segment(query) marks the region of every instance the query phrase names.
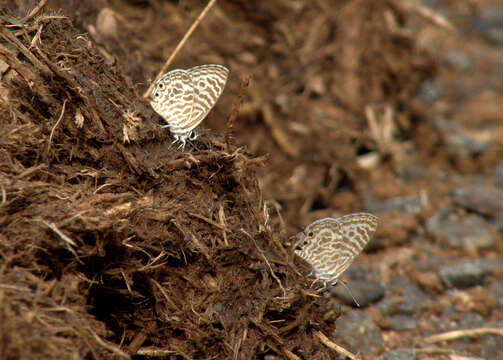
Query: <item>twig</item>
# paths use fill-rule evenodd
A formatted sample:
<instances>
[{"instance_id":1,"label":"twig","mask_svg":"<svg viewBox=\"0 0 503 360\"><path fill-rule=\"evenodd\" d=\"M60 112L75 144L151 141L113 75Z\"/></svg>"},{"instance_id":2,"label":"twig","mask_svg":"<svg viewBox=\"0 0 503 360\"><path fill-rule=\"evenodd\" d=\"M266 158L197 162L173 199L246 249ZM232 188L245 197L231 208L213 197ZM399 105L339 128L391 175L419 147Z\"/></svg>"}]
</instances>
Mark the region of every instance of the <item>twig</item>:
<instances>
[{"instance_id":1,"label":"twig","mask_svg":"<svg viewBox=\"0 0 503 360\"><path fill-rule=\"evenodd\" d=\"M12 285L2 284L0 284L0 289L14 290L20 292L24 292L29 293L27 292L32 292L32 289L28 288L24 288Z\"/></svg>"},{"instance_id":2,"label":"twig","mask_svg":"<svg viewBox=\"0 0 503 360\"><path fill-rule=\"evenodd\" d=\"M473 329L468 329L452 331L430 336L423 340L428 343L433 343L445 341L453 340L464 337L468 337L473 338L482 336L487 335L498 335L503 336L503 328L477 328Z\"/></svg>"},{"instance_id":3,"label":"twig","mask_svg":"<svg viewBox=\"0 0 503 360\"><path fill-rule=\"evenodd\" d=\"M371 136L375 142L381 155L385 155L392 154L392 149L396 146L394 136L395 131L396 133L396 126L393 120L393 112L390 106L386 106L384 115L378 120L375 108L369 105L364 108L369 129L371 133Z\"/></svg>"},{"instance_id":4,"label":"twig","mask_svg":"<svg viewBox=\"0 0 503 360\"><path fill-rule=\"evenodd\" d=\"M33 65L45 75L51 74L51 70L36 57L35 57L33 53L28 49L9 31L5 28L0 28L0 36L2 37L16 49L20 51ZM6 51L7 55L12 55L10 51Z\"/></svg>"},{"instance_id":5,"label":"twig","mask_svg":"<svg viewBox=\"0 0 503 360\"><path fill-rule=\"evenodd\" d=\"M173 301L168 295L164 289L156 280L152 279L149 280L158 288L158 289L164 297L169 305L176 310L176 311L181 312L181 310Z\"/></svg>"},{"instance_id":6,"label":"twig","mask_svg":"<svg viewBox=\"0 0 503 360\"><path fill-rule=\"evenodd\" d=\"M280 228L280 232L283 234L287 233L286 232L286 226L283 218L281 214L281 209L282 211L281 205L275 200L269 200L265 202L266 207L267 206L272 205L274 208L278 217Z\"/></svg>"},{"instance_id":7,"label":"twig","mask_svg":"<svg viewBox=\"0 0 503 360\"><path fill-rule=\"evenodd\" d=\"M452 353L449 357L450 360L484 360L484 358L478 357L465 356L453 354Z\"/></svg>"},{"instance_id":8,"label":"twig","mask_svg":"<svg viewBox=\"0 0 503 360\"><path fill-rule=\"evenodd\" d=\"M268 260L263 251L258 245L254 238L243 229L240 229L242 233L243 233L249 237L254 243L257 249L262 257L266 263L270 271L272 276L278 283L283 292L283 297L287 298L286 297L286 291L282 285L281 281L280 280L274 272Z\"/></svg>"},{"instance_id":9,"label":"twig","mask_svg":"<svg viewBox=\"0 0 503 360\"><path fill-rule=\"evenodd\" d=\"M301 358L296 355L289 350L285 347L282 347L282 351L288 359L293 360L301 360Z\"/></svg>"},{"instance_id":10,"label":"twig","mask_svg":"<svg viewBox=\"0 0 503 360\"><path fill-rule=\"evenodd\" d=\"M168 356L169 355L178 354L178 352L177 351L158 348L153 346L148 346L150 347L143 347L138 350L135 355L150 357L161 357L163 358Z\"/></svg>"},{"instance_id":11,"label":"twig","mask_svg":"<svg viewBox=\"0 0 503 360\"><path fill-rule=\"evenodd\" d=\"M88 97L82 93L83 89L79 85L73 76L64 71L60 70L58 66L49 60L47 56L37 47L36 48L39 56L45 63L50 71L59 77L67 82L69 87L76 90L76 92L83 101L92 119L101 132L105 133L105 128L95 108L92 104Z\"/></svg>"},{"instance_id":12,"label":"twig","mask_svg":"<svg viewBox=\"0 0 503 360\"><path fill-rule=\"evenodd\" d=\"M20 21L23 23L24 23L30 20L37 15L40 11L46 4L48 0L41 0L39 4L24 18Z\"/></svg>"},{"instance_id":13,"label":"twig","mask_svg":"<svg viewBox=\"0 0 503 360\"><path fill-rule=\"evenodd\" d=\"M314 330L314 334L324 345L340 354L349 358L352 360L356 360L359 358L358 357L345 349L329 340L324 334L319 331Z\"/></svg>"},{"instance_id":14,"label":"twig","mask_svg":"<svg viewBox=\"0 0 503 360\"><path fill-rule=\"evenodd\" d=\"M49 152L52 140L55 130L61 121L63 117L66 105L67 99L65 99L62 107L61 113L57 121L51 130L50 136L49 137L47 149L46 153L48 154L48 152Z\"/></svg>"},{"instance_id":15,"label":"twig","mask_svg":"<svg viewBox=\"0 0 503 360\"><path fill-rule=\"evenodd\" d=\"M205 256L208 262L211 262L211 258L209 254L208 249L205 244L203 244L191 231L190 236L190 238L195 245L198 250Z\"/></svg>"},{"instance_id":16,"label":"twig","mask_svg":"<svg viewBox=\"0 0 503 360\"><path fill-rule=\"evenodd\" d=\"M227 152L231 153L230 146L230 136L233 129L234 122L239 114L239 110L244 100L245 90L249 87L250 83L250 76L246 76L241 80L240 89L238 100L234 105L227 122L224 140L225 138L226 148Z\"/></svg>"},{"instance_id":17,"label":"twig","mask_svg":"<svg viewBox=\"0 0 503 360\"><path fill-rule=\"evenodd\" d=\"M230 230L224 226L220 224L219 224L212 220L201 215L193 213L186 213L189 215L195 217L208 223L209 224L214 226L223 231L230 232Z\"/></svg>"},{"instance_id":18,"label":"twig","mask_svg":"<svg viewBox=\"0 0 503 360\"><path fill-rule=\"evenodd\" d=\"M271 133L273 137L282 150L288 155L294 158L298 157L300 152L298 145L288 136L287 132L283 129L272 108L268 103L264 103L262 107L262 111L264 122L268 125L271 130Z\"/></svg>"},{"instance_id":19,"label":"twig","mask_svg":"<svg viewBox=\"0 0 503 360\"><path fill-rule=\"evenodd\" d=\"M272 106L265 100L261 94L261 89L252 86L250 89L251 94L254 101L259 104L261 110L264 123L270 128L270 132L273 138L282 151L291 157L295 158L299 156L300 152L299 144L293 141L283 127L281 123L277 118Z\"/></svg>"},{"instance_id":20,"label":"twig","mask_svg":"<svg viewBox=\"0 0 503 360\"><path fill-rule=\"evenodd\" d=\"M152 333L155 329L155 321L151 321L146 324L146 325L135 337L128 346L127 350L130 355L135 355L145 341L148 337L148 335Z\"/></svg>"},{"instance_id":21,"label":"twig","mask_svg":"<svg viewBox=\"0 0 503 360\"><path fill-rule=\"evenodd\" d=\"M33 173L38 171L47 167L47 164L41 164L34 167L29 168L16 176L16 179L21 179L30 175Z\"/></svg>"},{"instance_id":22,"label":"twig","mask_svg":"<svg viewBox=\"0 0 503 360\"><path fill-rule=\"evenodd\" d=\"M129 355L122 351L114 345L107 342L106 342L97 335L92 329L88 329L88 330L93 336L97 343L102 346L102 347L123 358L128 359L132 359Z\"/></svg>"},{"instance_id":23,"label":"twig","mask_svg":"<svg viewBox=\"0 0 503 360\"><path fill-rule=\"evenodd\" d=\"M392 0L392 2L395 6L402 7L404 10L413 11L422 17L441 27L445 28L451 31L455 31L455 27L451 24L449 20L440 14L429 8L421 5L415 2L410 1L406 1L400 0L401 1Z\"/></svg>"},{"instance_id":24,"label":"twig","mask_svg":"<svg viewBox=\"0 0 503 360\"><path fill-rule=\"evenodd\" d=\"M1 186L2 200L2 205L6 203L7 199L7 194L5 189L3 185L0 185Z\"/></svg>"},{"instance_id":25,"label":"twig","mask_svg":"<svg viewBox=\"0 0 503 360\"><path fill-rule=\"evenodd\" d=\"M162 252L154 258L152 259L148 253L147 254L149 257L149 263L137 269L138 272L150 271L159 267L163 266L167 263L165 262L164 262L156 264L159 260L163 258L166 254L164 251L160 251Z\"/></svg>"},{"instance_id":26,"label":"twig","mask_svg":"<svg viewBox=\"0 0 503 360\"><path fill-rule=\"evenodd\" d=\"M198 17L191 26L177 46L160 71L145 93L143 94L143 98L148 98L156 82L166 71L170 65L174 58L183 46L192 33L199 24L210 9L214 4L217 0L210 0L209 2Z\"/></svg>"},{"instance_id":27,"label":"twig","mask_svg":"<svg viewBox=\"0 0 503 360\"><path fill-rule=\"evenodd\" d=\"M227 236L227 234L226 234L228 230L227 231L224 229L227 229L225 222L225 213L222 205L220 205L219 212L219 219L220 223L223 228L222 230L222 234L225 246L229 246Z\"/></svg>"},{"instance_id":28,"label":"twig","mask_svg":"<svg viewBox=\"0 0 503 360\"><path fill-rule=\"evenodd\" d=\"M243 341L245 340L248 333L248 328L244 328L243 333L235 343L233 347L232 346L233 354L233 360L237 360L239 356L239 351Z\"/></svg>"},{"instance_id":29,"label":"twig","mask_svg":"<svg viewBox=\"0 0 503 360\"><path fill-rule=\"evenodd\" d=\"M265 319L261 317L260 319L256 318L249 318L248 320L252 323L259 329L263 332L263 334L269 337L281 346L285 346L285 340L278 333L278 329L265 321ZM267 343L267 346L271 347L275 352L280 353L276 347L271 344Z\"/></svg>"},{"instance_id":30,"label":"twig","mask_svg":"<svg viewBox=\"0 0 503 360\"><path fill-rule=\"evenodd\" d=\"M39 220L50 229L54 231L57 235L59 235L62 240L71 245L76 246L78 245L71 239L71 238L66 235L60 230L57 227L54 223L49 223L44 220ZM75 255L77 256L75 252L70 248Z\"/></svg>"},{"instance_id":31,"label":"twig","mask_svg":"<svg viewBox=\"0 0 503 360\"><path fill-rule=\"evenodd\" d=\"M122 269L120 272L123 278L126 285L126 287L128 291L132 298L134 296L131 288L130 283L126 275Z\"/></svg>"},{"instance_id":32,"label":"twig","mask_svg":"<svg viewBox=\"0 0 503 360\"><path fill-rule=\"evenodd\" d=\"M164 165L164 171L167 172L180 169L189 169L194 165L198 165L201 161L194 157L190 154L188 154L188 158L180 158L169 162Z\"/></svg>"},{"instance_id":33,"label":"twig","mask_svg":"<svg viewBox=\"0 0 503 360\"><path fill-rule=\"evenodd\" d=\"M30 44L30 49L35 47L37 43L37 42L41 42L40 38L42 30L44 25L42 24L40 24L37 31Z\"/></svg>"}]
</instances>

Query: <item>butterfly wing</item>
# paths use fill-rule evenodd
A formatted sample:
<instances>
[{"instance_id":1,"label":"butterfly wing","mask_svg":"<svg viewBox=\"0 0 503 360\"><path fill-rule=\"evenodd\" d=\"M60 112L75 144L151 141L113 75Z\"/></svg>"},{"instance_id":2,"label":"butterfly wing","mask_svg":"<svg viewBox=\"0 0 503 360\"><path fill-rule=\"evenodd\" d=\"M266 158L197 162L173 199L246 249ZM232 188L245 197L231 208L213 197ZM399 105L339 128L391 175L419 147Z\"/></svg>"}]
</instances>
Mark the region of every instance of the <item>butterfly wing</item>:
<instances>
[{"instance_id":1,"label":"butterfly wing","mask_svg":"<svg viewBox=\"0 0 503 360\"><path fill-rule=\"evenodd\" d=\"M331 255L327 262L330 268L330 272L332 279L336 279L351 265L355 258L363 249L372 237L377 228L378 220L376 216L366 213L355 213L335 219L337 225L335 228Z\"/></svg>"},{"instance_id":2,"label":"butterfly wing","mask_svg":"<svg viewBox=\"0 0 503 360\"><path fill-rule=\"evenodd\" d=\"M191 75L194 92L194 104L191 116L189 119L185 119L180 125L188 131L193 130L204 119L215 104L222 93L225 87L229 72L227 68L223 66L214 64L205 65L197 66L186 71Z\"/></svg>"},{"instance_id":3,"label":"butterfly wing","mask_svg":"<svg viewBox=\"0 0 503 360\"><path fill-rule=\"evenodd\" d=\"M355 213L335 219L331 218L326 218L318 220L307 226L305 230L299 234L299 240L296 245L296 254L311 264L318 279L335 281L352 263L355 257L361 252L376 230L378 222L377 217L371 214L363 213Z\"/></svg>"},{"instance_id":4,"label":"butterfly wing","mask_svg":"<svg viewBox=\"0 0 503 360\"><path fill-rule=\"evenodd\" d=\"M334 266L331 262L334 251L333 247L335 242L339 242L342 240L336 238L341 236L337 230L339 226L336 219L328 218L324 218L314 222L305 228L298 236L299 240L295 245L296 249L295 253L310 264L313 269L317 279L330 280L332 277L331 273Z\"/></svg>"},{"instance_id":5,"label":"butterfly wing","mask_svg":"<svg viewBox=\"0 0 503 360\"><path fill-rule=\"evenodd\" d=\"M185 70L177 69L169 72L162 76L156 83L152 92L151 99L151 104L153 108L167 123L172 132L184 133L191 130L184 131L183 124L187 122L191 117L193 112L195 94L191 75Z\"/></svg>"}]
</instances>

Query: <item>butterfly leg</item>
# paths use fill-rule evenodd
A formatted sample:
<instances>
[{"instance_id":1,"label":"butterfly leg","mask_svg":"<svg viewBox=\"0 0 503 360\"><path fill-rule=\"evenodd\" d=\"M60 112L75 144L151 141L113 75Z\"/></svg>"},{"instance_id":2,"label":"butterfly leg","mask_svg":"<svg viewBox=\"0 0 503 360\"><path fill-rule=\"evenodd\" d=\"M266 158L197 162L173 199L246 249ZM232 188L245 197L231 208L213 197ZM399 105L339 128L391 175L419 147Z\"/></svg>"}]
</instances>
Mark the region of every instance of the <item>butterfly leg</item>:
<instances>
[{"instance_id":1,"label":"butterfly leg","mask_svg":"<svg viewBox=\"0 0 503 360\"><path fill-rule=\"evenodd\" d=\"M317 279L319 278L316 279L312 282L310 287L313 288L314 288L315 284L320 281L325 285L325 281L321 279Z\"/></svg>"},{"instance_id":2,"label":"butterfly leg","mask_svg":"<svg viewBox=\"0 0 503 360\"><path fill-rule=\"evenodd\" d=\"M312 282L311 287L312 289L317 282L321 282L321 288L320 286L317 290L318 292L322 292L326 290L330 284L331 286L332 284L329 280L320 278L317 278Z\"/></svg>"},{"instance_id":3,"label":"butterfly leg","mask_svg":"<svg viewBox=\"0 0 503 360\"><path fill-rule=\"evenodd\" d=\"M179 142L181 144L177 147L182 150L183 150L185 146L186 142L185 137L180 135L174 134L173 133L174 141L173 139L172 144Z\"/></svg>"},{"instance_id":4,"label":"butterfly leg","mask_svg":"<svg viewBox=\"0 0 503 360\"><path fill-rule=\"evenodd\" d=\"M186 144L186 137L180 136L178 140L179 142L180 140L180 144L178 148L182 150L184 150L184 148Z\"/></svg>"},{"instance_id":5,"label":"butterfly leg","mask_svg":"<svg viewBox=\"0 0 503 360\"><path fill-rule=\"evenodd\" d=\"M195 130L193 130L187 135L189 136L187 136L190 141L192 141L196 140L199 135Z\"/></svg>"}]
</instances>

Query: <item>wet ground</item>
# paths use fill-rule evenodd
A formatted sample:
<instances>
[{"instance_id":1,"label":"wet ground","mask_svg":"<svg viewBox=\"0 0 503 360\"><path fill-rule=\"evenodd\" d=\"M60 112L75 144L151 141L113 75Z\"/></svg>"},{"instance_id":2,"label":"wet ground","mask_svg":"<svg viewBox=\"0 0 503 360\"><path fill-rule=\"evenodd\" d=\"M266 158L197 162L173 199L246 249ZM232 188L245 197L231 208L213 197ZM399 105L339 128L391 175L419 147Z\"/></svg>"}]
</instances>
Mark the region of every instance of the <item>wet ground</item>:
<instances>
[{"instance_id":1,"label":"wet ground","mask_svg":"<svg viewBox=\"0 0 503 360\"><path fill-rule=\"evenodd\" d=\"M31 16L39 1L2 1L0 39L0 187L0 352L7 359L66 358L205 359L334 359L341 355L337 345L364 359L503 359L503 7L499 1L331 1L218 1L176 57L170 69L215 63L231 68L225 92L198 130L202 135L181 151L142 95L205 5L202 1L49 1ZM292 254L292 236L315 219L362 211L379 216L377 235L342 277L360 305L359 309L341 284L322 294L310 288L309 267Z\"/></svg>"}]
</instances>

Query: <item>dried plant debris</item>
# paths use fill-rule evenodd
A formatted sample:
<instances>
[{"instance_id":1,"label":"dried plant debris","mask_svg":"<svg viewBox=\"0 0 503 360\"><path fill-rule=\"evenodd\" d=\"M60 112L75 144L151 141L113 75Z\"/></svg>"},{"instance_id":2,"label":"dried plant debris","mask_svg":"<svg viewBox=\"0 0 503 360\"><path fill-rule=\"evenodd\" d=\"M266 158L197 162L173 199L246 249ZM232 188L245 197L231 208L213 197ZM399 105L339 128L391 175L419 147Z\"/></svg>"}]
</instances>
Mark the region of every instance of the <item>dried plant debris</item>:
<instances>
[{"instance_id":1,"label":"dried plant debris","mask_svg":"<svg viewBox=\"0 0 503 360\"><path fill-rule=\"evenodd\" d=\"M308 358L315 353L329 356L331 349L318 347L313 330L329 334L334 319L324 320L326 300L304 291L303 279L293 266L291 256L270 226L254 170L264 159L253 159L240 148L231 153L224 151L218 142L197 143L200 149L191 153L181 153L171 146L171 137L158 129L152 110L145 106L118 66L106 65L90 39L76 31L66 17L41 15L21 28L0 27L0 60L3 64L0 151L1 222L0 255L2 259L0 291L3 347L12 358L28 358L42 354L49 358L126 358L135 354L150 356L174 354L186 358L247 358L272 354L294 358L295 351ZM13 333L25 335L13 338Z\"/></svg>"}]
</instances>

